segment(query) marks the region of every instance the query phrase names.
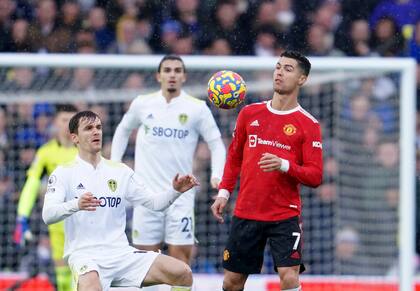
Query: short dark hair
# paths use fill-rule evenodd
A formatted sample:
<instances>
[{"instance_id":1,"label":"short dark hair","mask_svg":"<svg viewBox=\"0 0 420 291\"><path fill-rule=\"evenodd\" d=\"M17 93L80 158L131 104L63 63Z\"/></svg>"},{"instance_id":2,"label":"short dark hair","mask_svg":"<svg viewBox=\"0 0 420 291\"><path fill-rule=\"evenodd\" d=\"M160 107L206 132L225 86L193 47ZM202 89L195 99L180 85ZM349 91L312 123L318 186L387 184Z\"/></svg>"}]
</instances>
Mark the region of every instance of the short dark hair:
<instances>
[{"instance_id":1,"label":"short dark hair","mask_svg":"<svg viewBox=\"0 0 420 291\"><path fill-rule=\"evenodd\" d=\"M69 124L69 129L70 133L78 134L78 128L81 119L87 119L93 121L97 118L100 119L98 115L95 113L91 111L82 111L77 113L70 119Z\"/></svg>"},{"instance_id":2,"label":"short dark hair","mask_svg":"<svg viewBox=\"0 0 420 291\"><path fill-rule=\"evenodd\" d=\"M286 50L279 56L284 57L291 58L296 60L298 64L304 75L308 76L310 72L311 68L311 64L307 58L304 55L297 51L287 50Z\"/></svg>"},{"instance_id":3,"label":"short dark hair","mask_svg":"<svg viewBox=\"0 0 420 291\"><path fill-rule=\"evenodd\" d=\"M163 57L158 66L158 70L157 71L159 74L163 63L164 62L167 60L176 60L181 62L185 74L186 70L185 65L181 57L177 55L170 54Z\"/></svg>"},{"instance_id":4,"label":"short dark hair","mask_svg":"<svg viewBox=\"0 0 420 291\"><path fill-rule=\"evenodd\" d=\"M55 114L57 114L61 112L76 112L78 111L75 105L71 104L57 104L55 108Z\"/></svg>"}]
</instances>

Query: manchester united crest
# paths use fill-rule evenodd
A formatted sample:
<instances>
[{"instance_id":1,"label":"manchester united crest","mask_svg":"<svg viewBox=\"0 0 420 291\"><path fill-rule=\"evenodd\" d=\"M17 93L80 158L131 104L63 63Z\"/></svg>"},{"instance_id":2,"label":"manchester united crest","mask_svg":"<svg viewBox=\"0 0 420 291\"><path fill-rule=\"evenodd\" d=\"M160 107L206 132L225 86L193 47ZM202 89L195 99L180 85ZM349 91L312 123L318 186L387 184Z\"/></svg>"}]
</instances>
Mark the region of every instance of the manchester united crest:
<instances>
[{"instance_id":1,"label":"manchester united crest","mask_svg":"<svg viewBox=\"0 0 420 291\"><path fill-rule=\"evenodd\" d=\"M283 128L283 132L288 136L294 135L295 134L297 130L295 126L292 124L285 124Z\"/></svg>"},{"instance_id":2,"label":"manchester united crest","mask_svg":"<svg viewBox=\"0 0 420 291\"><path fill-rule=\"evenodd\" d=\"M223 260L225 261L229 260L230 256L230 255L229 251L225 249L223 253Z\"/></svg>"}]
</instances>

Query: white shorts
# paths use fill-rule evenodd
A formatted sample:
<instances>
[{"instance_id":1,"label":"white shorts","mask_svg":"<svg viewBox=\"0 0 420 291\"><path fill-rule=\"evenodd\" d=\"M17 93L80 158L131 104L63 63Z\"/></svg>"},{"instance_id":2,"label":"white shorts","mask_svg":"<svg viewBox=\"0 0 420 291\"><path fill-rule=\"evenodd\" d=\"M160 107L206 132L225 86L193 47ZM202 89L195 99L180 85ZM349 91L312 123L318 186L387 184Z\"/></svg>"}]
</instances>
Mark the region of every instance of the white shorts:
<instances>
[{"instance_id":1,"label":"white shorts","mask_svg":"<svg viewBox=\"0 0 420 291\"><path fill-rule=\"evenodd\" d=\"M171 245L193 245L195 241L194 232L194 208L189 205L172 205L164 211L153 211L147 208L141 206L134 208L133 213L132 236L133 243L137 245L155 245L164 242Z\"/></svg>"},{"instance_id":2,"label":"white shorts","mask_svg":"<svg viewBox=\"0 0 420 291\"><path fill-rule=\"evenodd\" d=\"M114 252L104 255L92 257L86 252L76 252L70 255L68 259L68 263L72 271L75 286L77 286L79 276L91 271L97 271L102 287L103 291L109 290L110 287L140 287L154 261L159 254L160 253L149 251L140 251L130 246L125 250L121 252Z\"/></svg>"}]
</instances>

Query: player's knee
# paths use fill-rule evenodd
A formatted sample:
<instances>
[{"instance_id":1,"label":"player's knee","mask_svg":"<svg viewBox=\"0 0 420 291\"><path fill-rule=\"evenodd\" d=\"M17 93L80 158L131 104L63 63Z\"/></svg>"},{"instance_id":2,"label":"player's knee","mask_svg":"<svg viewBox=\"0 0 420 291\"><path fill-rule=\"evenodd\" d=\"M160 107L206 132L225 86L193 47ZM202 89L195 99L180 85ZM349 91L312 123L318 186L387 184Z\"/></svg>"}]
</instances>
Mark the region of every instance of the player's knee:
<instances>
[{"instance_id":1,"label":"player's knee","mask_svg":"<svg viewBox=\"0 0 420 291\"><path fill-rule=\"evenodd\" d=\"M223 290L226 291L240 291L244 290L244 283L242 280L231 278L225 278L223 282Z\"/></svg>"},{"instance_id":2,"label":"player's knee","mask_svg":"<svg viewBox=\"0 0 420 291\"><path fill-rule=\"evenodd\" d=\"M292 268L284 268L280 273L280 277L282 288L293 288L297 286L299 286L299 272L295 270Z\"/></svg>"},{"instance_id":3,"label":"player's knee","mask_svg":"<svg viewBox=\"0 0 420 291\"><path fill-rule=\"evenodd\" d=\"M185 286L192 286L193 282L192 270L191 269L188 265L182 262L182 263L178 269L176 274L177 280L176 285Z\"/></svg>"}]
</instances>

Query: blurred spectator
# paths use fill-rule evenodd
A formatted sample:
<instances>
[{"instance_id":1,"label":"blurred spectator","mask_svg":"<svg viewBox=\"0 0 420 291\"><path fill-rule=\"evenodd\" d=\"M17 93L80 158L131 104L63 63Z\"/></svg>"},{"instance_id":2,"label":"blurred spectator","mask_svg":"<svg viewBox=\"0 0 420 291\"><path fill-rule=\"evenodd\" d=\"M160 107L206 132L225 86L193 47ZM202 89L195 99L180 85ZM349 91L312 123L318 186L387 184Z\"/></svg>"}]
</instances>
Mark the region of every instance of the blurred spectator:
<instances>
[{"instance_id":1,"label":"blurred spectator","mask_svg":"<svg viewBox=\"0 0 420 291\"><path fill-rule=\"evenodd\" d=\"M143 88L144 88L144 76L138 73L131 73L127 78L123 84L123 88L133 90L137 90L137 91Z\"/></svg>"},{"instance_id":2,"label":"blurred spectator","mask_svg":"<svg viewBox=\"0 0 420 291\"><path fill-rule=\"evenodd\" d=\"M64 28L72 33L72 35L73 35L81 29L82 25L82 18L79 3L75 0L66 0L63 4L61 8L60 26L60 27Z\"/></svg>"},{"instance_id":3,"label":"blurred spectator","mask_svg":"<svg viewBox=\"0 0 420 291\"><path fill-rule=\"evenodd\" d=\"M181 32L181 26L178 21L170 20L163 23L161 30L161 43L160 52L163 53L167 54L171 52L172 52L174 43L178 38Z\"/></svg>"},{"instance_id":4,"label":"blurred spectator","mask_svg":"<svg viewBox=\"0 0 420 291\"><path fill-rule=\"evenodd\" d=\"M367 21L363 19L357 19L350 23L350 27L348 32L345 36L345 40L340 44L339 43L339 48L349 56L367 56L371 54L370 43L370 31L369 26Z\"/></svg>"},{"instance_id":5,"label":"blurred spectator","mask_svg":"<svg viewBox=\"0 0 420 291\"><path fill-rule=\"evenodd\" d=\"M378 4L373 11L370 17L370 23L371 27L376 27L378 22L385 17L386 18L393 18L395 22L399 29L404 29L404 26L408 25L411 26L415 24L420 18L420 2L417 0L384 0Z\"/></svg>"},{"instance_id":6,"label":"blurred spectator","mask_svg":"<svg viewBox=\"0 0 420 291\"><path fill-rule=\"evenodd\" d=\"M372 50L381 56L386 56L391 57L400 55L402 51L404 43L400 30L396 24L394 19L390 17L383 17L377 21L374 30L372 42Z\"/></svg>"},{"instance_id":7,"label":"blurred spectator","mask_svg":"<svg viewBox=\"0 0 420 291\"><path fill-rule=\"evenodd\" d=\"M357 255L360 247L360 240L359 235L355 229L351 227L345 227L337 231L334 243L335 245L335 258L337 266L336 273L342 275L361 275L364 273L357 267L360 263L359 259Z\"/></svg>"},{"instance_id":8,"label":"blurred spectator","mask_svg":"<svg viewBox=\"0 0 420 291\"><path fill-rule=\"evenodd\" d=\"M292 26L296 19L296 17L295 13L292 8L292 1L290 0L276 0L274 1L275 5L276 17L277 21L281 26L281 28L282 32L289 31L291 26Z\"/></svg>"},{"instance_id":9,"label":"blurred spectator","mask_svg":"<svg viewBox=\"0 0 420 291\"><path fill-rule=\"evenodd\" d=\"M277 39L277 35L278 33L270 26L260 26L256 34L256 40L254 46L254 54L257 56L275 56L276 51Z\"/></svg>"},{"instance_id":10,"label":"blurred spectator","mask_svg":"<svg viewBox=\"0 0 420 291\"><path fill-rule=\"evenodd\" d=\"M186 32L190 34L194 40L197 39L200 33L201 27L198 10L199 6L199 0L174 0L175 5L174 5L172 13L172 18L178 21L181 26L182 32Z\"/></svg>"},{"instance_id":11,"label":"blurred spectator","mask_svg":"<svg viewBox=\"0 0 420 291\"><path fill-rule=\"evenodd\" d=\"M8 120L5 109L4 109L0 107L0 147L1 151L6 150L10 147L10 143L8 129ZM4 165L0 163L0 172L2 167L4 167ZM0 159L0 161L4 161L4 157ZM0 151L0 155L4 154Z\"/></svg>"},{"instance_id":12,"label":"blurred spectator","mask_svg":"<svg viewBox=\"0 0 420 291\"><path fill-rule=\"evenodd\" d=\"M135 19L129 18L121 18L117 25L117 32L116 43L110 48L110 52L114 53L123 54L147 54L151 53L151 49L145 40L139 37L137 33L137 23Z\"/></svg>"},{"instance_id":13,"label":"blurred spectator","mask_svg":"<svg viewBox=\"0 0 420 291\"><path fill-rule=\"evenodd\" d=\"M27 90L31 89L34 85L34 74L32 68L22 67L13 69L8 73L6 82L5 87L8 90L14 91Z\"/></svg>"},{"instance_id":14,"label":"blurred spectator","mask_svg":"<svg viewBox=\"0 0 420 291\"><path fill-rule=\"evenodd\" d=\"M94 70L90 68L75 68L73 71L73 78L70 87L71 90L84 91L93 91L95 90L94 81Z\"/></svg>"},{"instance_id":15,"label":"blurred spectator","mask_svg":"<svg viewBox=\"0 0 420 291\"><path fill-rule=\"evenodd\" d=\"M12 19L12 15L16 7L14 1L10 0L0 0L0 51L14 51L12 50L14 49L9 46L10 40L10 30L13 24Z\"/></svg>"},{"instance_id":16,"label":"blurred spectator","mask_svg":"<svg viewBox=\"0 0 420 291\"><path fill-rule=\"evenodd\" d=\"M29 26L29 33L30 43L35 52L43 52L60 53L69 52L71 49L71 44L72 40L71 33L67 28L59 27L57 23L57 14L56 5L53 0L40 0L37 4L35 21Z\"/></svg>"},{"instance_id":17,"label":"blurred spectator","mask_svg":"<svg viewBox=\"0 0 420 291\"><path fill-rule=\"evenodd\" d=\"M307 34L307 48L306 55L313 56L341 56L344 54L338 50L333 47L333 40L332 35L328 33L324 27L320 25L314 24L309 27Z\"/></svg>"},{"instance_id":18,"label":"blurred spectator","mask_svg":"<svg viewBox=\"0 0 420 291\"><path fill-rule=\"evenodd\" d=\"M107 20L104 8L98 7L93 7L89 12L88 21L88 25L93 32L95 36L95 41L97 50L99 53L103 53L107 52L114 41L115 37L114 33L107 26Z\"/></svg>"},{"instance_id":19,"label":"blurred spectator","mask_svg":"<svg viewBox=\"0 0 420 291\"><path fill-rule=\"evenodd\" d=\"M193 35L189 33L186 33L179 35L178 39L176 39L174 44L173 45L171 53L175 54L176 55L190 55L194 53L195 51L194 43L193 39Z\"/></svg>"},{"instance_id":20,"label":"blurred spectator","mask_svg":"<svg viewBox=\"0 0 420 291\"><path fill-rule=\"evenodd\" d=\"M228 56L232 54L232 49L228 40L224 38L216 38L212 40L211 40L207 47L204 48L202 53L206 54L207 55L211 55Z\"/></svg>"},{"instance_id":21,"label":"blurred spectator","mask_svg":"<svg viewBox=\"0 0 420 291\"><path fill-rule=\"evenodd\" d=\"M30 41L29 36L28 27L29 29L29 23L24 19L18 19L13 23L10 43L10 47L11 51L18 52L24 52L28 53L33 51L33 48Z\"/></svg>"},{"instance_id":22,"label":"blurred spectator","mask_svg":"<svg viewBox=\"0 0 420 291\"><path fill-rule=\"evenodd\" d=\"M0 271L17 271L19 264L19 257L18 250L15 246L12 239L13 228L15 224L17 208L17 202L18 196L13 187L13 181L9 173L4 168L0 168L0 223L2 226L0 229L0 242L1 240L0 249ZM2 159L4 159L4 154L1 152Z\"/></svg>"},{"instance_id":23,"label":"blurred spectator","mask_svg":"<svg viewBox=\"0 0 420 291\"><path fill-rule=\"evenodd\" d=\"M246 24L241 18L241 14L235 1L229 0L219 0L214 10L214 15L206 26L206 30L200 38L201 39L208 39L210 43L213 39L223 38L227 40L231 49L234 54L250 54L252 51L252 46L250 42L249 30Z\"/></svg>"},{"instance_id":24,"label":"blurred spectator","mask_svg":"<svg viewBox=\"0 0 420 291\"><path fill-rule=\"evenodd\" d=\"M417 63L420 63L420 20L418 20L415 27L413 37L409 40L408 47L408 56L412 57L416 59Z\"/></svg>"}]
</instances>

